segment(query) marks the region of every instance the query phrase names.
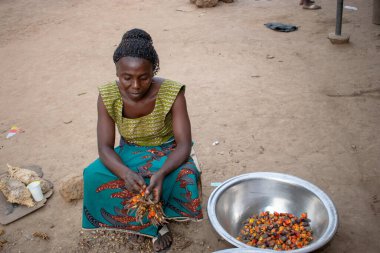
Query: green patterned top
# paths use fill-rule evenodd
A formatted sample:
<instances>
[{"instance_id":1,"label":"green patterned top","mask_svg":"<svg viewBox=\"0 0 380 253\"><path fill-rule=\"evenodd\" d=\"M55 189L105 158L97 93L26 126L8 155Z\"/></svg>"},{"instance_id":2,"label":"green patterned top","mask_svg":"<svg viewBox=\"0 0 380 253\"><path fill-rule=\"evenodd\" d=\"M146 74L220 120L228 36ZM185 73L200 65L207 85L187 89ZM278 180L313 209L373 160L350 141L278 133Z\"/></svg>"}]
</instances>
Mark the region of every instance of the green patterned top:
<instances>
[{"instance_id":1,"label":"green patterned top","mask_svg":"<svg viewBox=\"0 0 380 253\"><path fill-rule=\"evenodd\" d=\"M172 117L171 108L180 90L185 87L185 86L177 82L166 79L161 85L156 98L155 107L150 114L138 118L132 119L123 117L123 104L120 92L116 82L109 83L99 87L100 94L108 113L116 124L120 134L127 142L136 144L142 146L151 146L160 145L166 142L173 136Z\"/></svg>"}]
</instances>

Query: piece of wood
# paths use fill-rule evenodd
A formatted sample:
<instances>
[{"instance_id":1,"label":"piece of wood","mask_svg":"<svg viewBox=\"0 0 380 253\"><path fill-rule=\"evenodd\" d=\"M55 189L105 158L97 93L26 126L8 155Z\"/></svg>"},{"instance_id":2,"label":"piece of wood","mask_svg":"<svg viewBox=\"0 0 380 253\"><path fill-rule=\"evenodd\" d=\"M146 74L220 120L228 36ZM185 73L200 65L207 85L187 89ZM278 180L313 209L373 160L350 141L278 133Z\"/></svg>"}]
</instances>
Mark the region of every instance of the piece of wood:
<instances>
[{"instance_id":1,"label":"piece of wood","mask_svg":"<svg viewBox=\"0 0 380 253\"><path fill-rule=\"evenodd\" d=\"M6 225L23 217L39 209L44 206L48 198L53 194L54 190L52 189L45 193L42 201L36 203L35 207L29 207L16 204L9 203L6 199L2 192L0 190L0 222L2 225ZM22 168L33 170L37 172L41 178L43 174L41 167L37 166L33 165L34 166L26 166ZM7 176L8 172L0 174L0 178Z\"/></svg>"}]
</instances>

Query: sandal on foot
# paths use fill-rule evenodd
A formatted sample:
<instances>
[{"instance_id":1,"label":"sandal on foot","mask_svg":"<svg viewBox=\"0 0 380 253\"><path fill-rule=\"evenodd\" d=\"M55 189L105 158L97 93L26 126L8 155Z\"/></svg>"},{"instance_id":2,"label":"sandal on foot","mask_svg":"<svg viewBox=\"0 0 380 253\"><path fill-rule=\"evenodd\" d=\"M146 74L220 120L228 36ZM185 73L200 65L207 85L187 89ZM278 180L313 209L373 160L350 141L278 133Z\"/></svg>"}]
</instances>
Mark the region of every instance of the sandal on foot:
<instances>
[{"instance_id":1,"label":"sandal on foot","mask_svg":"<svg viewBox=\"0 0 380 253\"><path fill-rule=\"evenodd\" d=\"M312 10L322 9L321 8L321 6L314 4L310 4L312 5L303 5L303 9Z\"/></svg>"},{"instance_id":2,"label":"sandal on foot","mask_svg":"<svg viewBox=\"0 0 380 253\"><path fill-rule=\"evenodd\" d=\"M155 253L163 253L167 252L170 248L172 244L172 242L165 248L161 250L157 251L155 251L154 245L156 241L167 234L171 233L170 232L167 226L165 225L158 229L158 236L154 238L152 238L152 243L153 249Z\"/></svg>"}]
</instances>

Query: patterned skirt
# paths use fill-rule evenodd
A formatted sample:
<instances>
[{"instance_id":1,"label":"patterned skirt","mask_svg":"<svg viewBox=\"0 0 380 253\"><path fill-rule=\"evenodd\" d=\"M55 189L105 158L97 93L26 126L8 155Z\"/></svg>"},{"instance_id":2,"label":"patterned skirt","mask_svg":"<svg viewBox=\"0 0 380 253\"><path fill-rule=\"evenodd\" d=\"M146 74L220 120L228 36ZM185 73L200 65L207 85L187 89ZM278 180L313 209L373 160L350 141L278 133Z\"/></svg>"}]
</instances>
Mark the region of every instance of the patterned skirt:
<instances>
[{"instance_id":1,"label":"patterned skirt","mask_svg":"<svg viewBox=\"0 0 380 253\"><path fill-rule=\"evenodd\" d=\"M151 224L147 218L141 223L136 221L133 213L127 213L124 207L129 198L134 195L125 188L124 181L115 176L111 171L107 169L101 161L97 159L84 170L84 189L83 210L82 227L85 229L93 229L104 228L121 230L150 237L157 237L157 227ZM192 158L190 158L178 168L172 172L164 179L161 198L164 212L168 220L174 220L178 221L189 220L201 220L203 217L201 205L201 191L200 174ZM147 185L149 185L150 177L161 168L168 156L175 148L175 143L173 140L159 146L140 146L132 144L123 143L118 147L115 150L127 167L139 174L144 178Z\"/></svg>"}]
</instances>

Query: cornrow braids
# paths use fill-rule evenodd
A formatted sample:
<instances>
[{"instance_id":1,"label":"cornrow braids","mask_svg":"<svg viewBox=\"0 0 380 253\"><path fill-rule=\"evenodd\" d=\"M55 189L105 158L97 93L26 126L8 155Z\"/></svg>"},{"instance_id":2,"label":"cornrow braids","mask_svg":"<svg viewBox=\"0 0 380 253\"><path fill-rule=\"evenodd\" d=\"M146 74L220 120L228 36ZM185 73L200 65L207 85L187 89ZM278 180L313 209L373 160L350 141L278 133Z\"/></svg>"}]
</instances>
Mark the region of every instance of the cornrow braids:
<instances>
[{"instance_id":1,"label":"cornrow braids","mask_svg":"<svg viewBox=\"0 0 380 253\"><path fill-rule=\"evenodd\" d=\"M115 64L123 57L131 57L142 58L150 61L153 67L153 74L155 75L159 70L159 59L157 54L153 46L153 42L151 37L148 33L143 30L135 28L126 32L123 36L121 41L115 51L113 55L113 60Z\"/></svg>"}]
</instances>

